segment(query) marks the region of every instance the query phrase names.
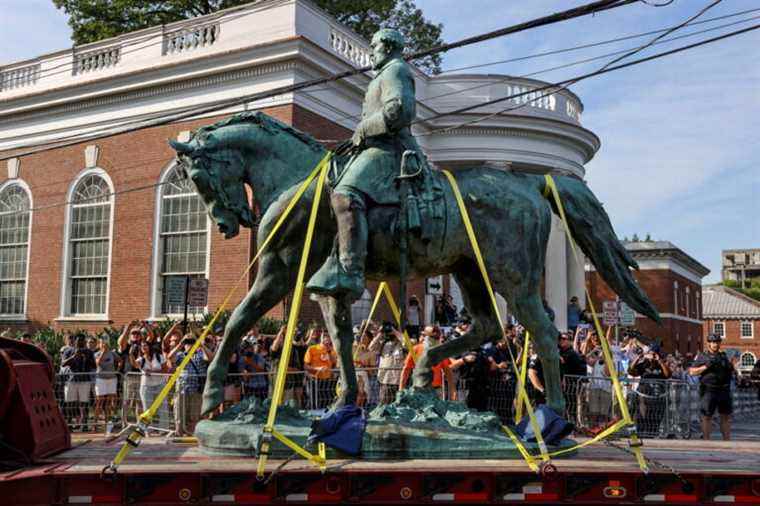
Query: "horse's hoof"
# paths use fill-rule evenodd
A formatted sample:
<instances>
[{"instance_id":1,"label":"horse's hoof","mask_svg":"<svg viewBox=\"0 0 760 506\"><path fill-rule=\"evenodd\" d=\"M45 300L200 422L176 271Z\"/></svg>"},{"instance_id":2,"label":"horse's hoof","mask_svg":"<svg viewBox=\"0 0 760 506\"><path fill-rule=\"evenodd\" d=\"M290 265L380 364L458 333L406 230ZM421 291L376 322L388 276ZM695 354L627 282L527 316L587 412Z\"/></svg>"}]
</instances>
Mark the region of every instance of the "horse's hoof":
<instances>
[{"instance_id":1,"label":"horse's hoof","mask_svg":"<svg viewBox=\"0 0 760 506\"><path fill-rule=\"evenodd\" d=\"M223 389L218 387L209 387L208 383L203 393L201 414L204 416L209 414L217 409L224 401Z\"/></svg>"}]
</instances>

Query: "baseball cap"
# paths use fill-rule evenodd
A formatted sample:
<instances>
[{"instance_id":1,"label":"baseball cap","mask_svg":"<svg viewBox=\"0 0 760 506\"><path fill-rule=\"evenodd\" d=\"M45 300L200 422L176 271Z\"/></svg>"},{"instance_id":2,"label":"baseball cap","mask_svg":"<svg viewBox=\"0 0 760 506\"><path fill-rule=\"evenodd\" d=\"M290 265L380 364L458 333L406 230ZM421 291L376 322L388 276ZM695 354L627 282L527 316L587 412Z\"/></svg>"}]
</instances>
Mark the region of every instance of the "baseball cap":
<instances>
[{"instance_id":1,"label":"baseball cap","mask_svg":"<svg viewBox=\"0 0 760 506\"><path fill-rule=\"evenodd\" d=\"M713 333L708 336L707 339L708 342L721 342L722 340L722 338L718 335Z\"/></svg>"}]
</instances>

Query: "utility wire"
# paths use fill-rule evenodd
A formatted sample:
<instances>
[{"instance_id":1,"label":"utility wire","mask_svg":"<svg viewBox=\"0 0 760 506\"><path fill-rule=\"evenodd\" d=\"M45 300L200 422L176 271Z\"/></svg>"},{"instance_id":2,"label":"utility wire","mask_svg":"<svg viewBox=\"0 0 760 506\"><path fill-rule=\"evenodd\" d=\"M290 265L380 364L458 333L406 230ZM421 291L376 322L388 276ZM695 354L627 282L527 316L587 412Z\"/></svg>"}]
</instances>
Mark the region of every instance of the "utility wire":
<instances>
[{"instance_id":1,"label":"utility wire","mask_svg":"<svg viewBox=\"0 0 760 506\"><path fill-rule=\"evenodd\" d=\"M539 27L640 2L640 0L598 0L578 7L500 29L410 54L404 57L407 62L439 53ZM335 81L372 70L371 65L359 68L354 68L326 77L309 80L243 96L238 98L219 101L214 104L201 107L195 107L187 111L163 116L155 121L147 121L134 127L116 128L105 135L114 135L182 120L194 116L219 111L233 106L297 91L310 87ZM99 138L104 135L96 132L71 140L52 143L26 145L31 146L44 145L39 149L26 151L6 156L0 159L23 156Z\"/></svg>"},{"instance_id":2,"label":"utility wire","mask_svg":"<svg viewBox=\"0 0 760 506\"><path fill-rule=\"evenodd\" d=\"M546 68L525 74L514 76L506 76L502 79L479 84L431 96L417 102L428 107L431 101L444 97L461 94L470 91L503 83L508 83L516 78L527 78L553 71L595 61L602 59L627 53L635 49L634 47L623 49L579 60L556 66ZM689 38L706 33L741 24L760 19L760 15L752 17L681 35L661 39L653 43L652 46L664 44L683 39ZM361 113L352 115L338 111L345 119L357 119L361 117ZM312 93L329 90L332 88L325 87L311 90L304 93ZM487 66L503 62L494 62L477 65L478 67L483 66ZM645 34L659 33L668 29L651 32ZM755 9L752 11L760 11L760 9Z\"/></svg>"},{"instance_id":3,"label":"utility wire","mask_svg":"<svg viewBox=\"0 0 760 506\"><path fill-rule=\"evenodd\" d=\"M548 94L556 92L556 88L585 80L600 75L612 72L682 52L716 42L760 29L760 23L752 26L691 44L615 65L552 84L535 89L515 94L509 96L443 113L431 118L415 120L413 124L450 115L460 114L471 110L520 97L533 93L550 90ZM141 186L113 192L108 195L116 195L149 189L169 183L165 182ZM69 205L70 201L42 206L24 211L18 211L17 214L28 212L32 210L36 211ZM469 122L463 123L455 126L437 130L440 131L460 128L469 124L483 121L487 117L482 117Z\"/></svg>"},{"instance_id":4,"label":"utility wire","mask_svg":"<svg viewBox=\"0 0 760 506\"><path fill-rule=\"evenodd\" d=\"M513 81L514 79L526 78L549 72L587 63L627 53L641 46L637 46L579 60L515 76L506 76L502 79L474 85L431 96L417 102L431 108L430 102L436 99L461 94L466 92ZM760 15L732 22L681 35L661 39L651 45L654 46L692 37L710 32L760 19ZM349 114L338 111L345 119L359 119L362 114ZM303 92L308 94L330 90L329 86ZM672 29L673 27L646 33L646 35L664 32ZM485 63L477 66L488 66L494 63ZM760 9L750 9L754 11L760 11ZM329 140L333 142L340 142L337 140ZM541 95L540 99L548 95Z\"/></svg>"},{"instance_id":5,"label":"utility wire","mask_svg":"<svg viewBox=\"0 0 760 506\"><path fill-rule=\"evenodd\" d=\"M441 74L451 73L460 71L480 68L502 64L523 61L548 56L601 46L661 33L666 32L672 28L669 27L660 29L618 37L601 41L579 45L567 48L547 51L524 56L517 57L480 64L471 65L447 69L444 69ZM760 8L756 8L696 21L687 23L688 26L694 26L752 13L760 11ZM693 32L680 37L685 37L703 33L708 30ZM725 24L724 27L733 25L731 24ZM668 40L676 40L672 38Z\"/></svg>"},{"instance_id":6,"label":"utility wire","mask_svg":"<svg viewBox=\"0 0 760 506\"><path fill-rule=\"evenodd\" d=\"M479 108L543 91L553 90L540 97L533 97L531 101L556 92L559 89L590 78L675 54L698 47L760 29L760 24L756 24L749 27L684 46L627 62L601 69L569 79L512 95L438 114L433 117L415 120L412 124L433 120L442 117L456 115L471 111ZM423 135L429 135L436 132L447 131L478 122L501 113L510 109L505 110L451 127L436 130Z\"/></svg>"}]
</instances>

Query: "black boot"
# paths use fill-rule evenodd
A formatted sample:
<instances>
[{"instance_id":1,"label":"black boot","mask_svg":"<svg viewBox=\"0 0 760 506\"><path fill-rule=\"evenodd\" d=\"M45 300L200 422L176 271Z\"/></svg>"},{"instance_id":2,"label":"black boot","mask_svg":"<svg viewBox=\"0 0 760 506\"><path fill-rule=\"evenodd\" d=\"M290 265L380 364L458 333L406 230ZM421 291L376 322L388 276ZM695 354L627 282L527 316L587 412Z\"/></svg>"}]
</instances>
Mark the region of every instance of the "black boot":
<instances>
[{"instance_id":1,"label":"black boot","mask_svg":"<svg viewBox=\"0 0 760 506\"><path fill-rule=\"evenodd\" d=\"M364 268L367 252L367 221L365 208L363 203L356 199L344 194L334 193L331 197L331 205L335 214L338 227L338 255L331 254L320 269L312 276L307 285L307 289L318 294L336 296L348 296L350 300L355 300L361 297L365 287Z\"/></svg>"}]
</instances>

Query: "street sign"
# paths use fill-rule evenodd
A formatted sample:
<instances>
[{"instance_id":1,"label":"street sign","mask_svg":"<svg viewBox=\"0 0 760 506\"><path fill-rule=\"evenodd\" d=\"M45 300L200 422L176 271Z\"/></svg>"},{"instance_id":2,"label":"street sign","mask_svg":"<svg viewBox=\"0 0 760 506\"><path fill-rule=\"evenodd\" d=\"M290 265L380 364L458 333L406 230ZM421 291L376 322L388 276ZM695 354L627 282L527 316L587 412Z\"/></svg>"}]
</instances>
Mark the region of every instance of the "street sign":
<instances>
[{"instance_id":1,"label":"street sign","mask_svg":"<svg viewBox=\"0 0 760 506\"><path fill-rule=\"evenodd\" d=\"M166 295L166 305L176 307L184 307L185 301L185 284L186 280L185 276L172 276L166 278L165 281L164 291Z\"/></svg>"},{"instance_id":2,"label":"street sign","mask_svg":"<svg viewBox=\"0 0 760 506\"><path fill-rule=\"evenodd\" d=\"M426 293L429 295L443 295L443 280L442 276L436 276L434 277L430 277L426 279Z\"/></svg>"},{"instance_id":3,"label":"street sign","mask_svg":"<svg viewBox=\"0 0 760 506\"><path fill-rule=\"evenodd\" d=\"M634 326L636 321L636 315L634 310L624 302L620 301L620 325L625 326Z\"/></svg>"},{"instance_id":4,"label":"street sign","mask_svg":"<svg viewBox=\"0 0 760 506\"><path fill-rule=\"evenodd\" d=\"M191 278L188 293L188 304L195 307L204 307L207 305L208 297L208 291L209 281L204 278Z\"/></svg>"},{"instance_id":5,"label":"street sign","mask_svg":"<svg viewBox=\"0 0 760 506\"><path fill-rule=\"evenodd\" d=\"M617 301L603 301L603 324L606 326L613 326L618 324L618 305Z\"/></svg>"}]
</instances>

